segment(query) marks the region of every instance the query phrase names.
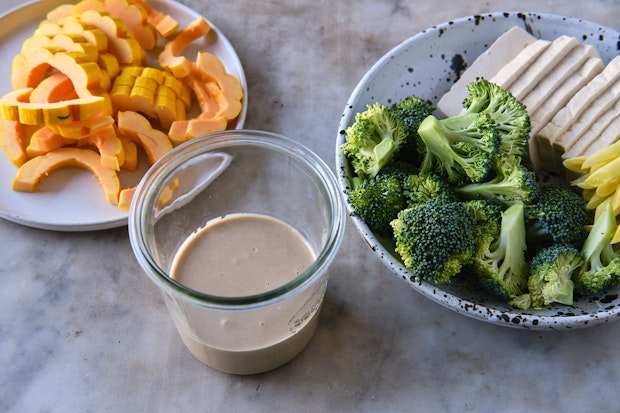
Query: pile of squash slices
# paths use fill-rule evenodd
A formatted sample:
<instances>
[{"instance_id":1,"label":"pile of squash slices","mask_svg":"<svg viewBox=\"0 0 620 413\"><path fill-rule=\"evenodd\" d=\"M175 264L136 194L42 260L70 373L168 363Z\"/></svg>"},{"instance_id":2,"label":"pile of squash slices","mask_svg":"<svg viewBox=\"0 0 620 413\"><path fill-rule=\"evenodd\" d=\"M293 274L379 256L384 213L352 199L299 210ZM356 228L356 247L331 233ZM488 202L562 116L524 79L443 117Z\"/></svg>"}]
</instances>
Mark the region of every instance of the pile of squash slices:
<instances>
[{"instance_id":1,"label":"pile of squash slices","mask_svg":"<svg viewBox=\"0 0 620 413\"><path fill-rule=\"evenodd\" d=\"M208 35L212 28L204 18L198 18L182 28L173 17L155 10L146 0L83 0L78 3L61 5L50 11L13 60L11 70L11 91L0 98L0 146L8 158L18 169L11 186L14 191L33 192L45 177L59 168L76 167L90 170L101 184L106 201L123 210L129 209L135 187L123 188L117 173L122 170L133 171L138 167L139 147L143 150L149 163L153 163L175 146L191 139L229 128L241 113L243 93L239 80L228 72L218 57L206 51L199 51L194 61L182 55L191 43ZM154 54L158 63L148 66L147 53Z\"/></svg>"}]
</instances>

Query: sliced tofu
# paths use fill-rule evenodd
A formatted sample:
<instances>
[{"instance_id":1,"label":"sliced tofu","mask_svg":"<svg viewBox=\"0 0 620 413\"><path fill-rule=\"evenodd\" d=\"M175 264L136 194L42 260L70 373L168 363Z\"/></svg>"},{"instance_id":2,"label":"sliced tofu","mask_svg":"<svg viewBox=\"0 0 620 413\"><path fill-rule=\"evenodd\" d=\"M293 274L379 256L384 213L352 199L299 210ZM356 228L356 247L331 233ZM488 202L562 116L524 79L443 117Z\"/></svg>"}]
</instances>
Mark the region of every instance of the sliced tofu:
<instances>
[{"instance_id":1,"label":"sliced tofu","mask_svg":"<svg viewBox=\"0 0 620 413\"><path fill-rule=\"evenodd\" d=\"M573 95L604 69L604 65L595 48L589 45L582 45L576 48L559 63L554 71L543 79L522 101L527 106L531 125L531 138L529 144L529 150L531 165L534 170L548 169L554 172L557 168L553 165L555 161L552 142L544 137L536 135L544 125L551 120L558 111L563 108Z\"/></svg>"},{"instance_id":2,"label":"sliced tofu","mask_svg":"<svg viewBox=\"0 0 620 413\"><path fill-rule=\"evenodd\" d=\"M560 148L567 149L568 145L561 141L561 137L582 115L609 87L609 85L614 84L620 75L620 55L611 61L603 70L572 96L565 106L556 113L553 117L536 135L535 140L540 141L547 140L552 145L561 144ZM565 139L570 140L570 137Z\"/></svg>"},{"instance_id":3,"label":"sliced tofu","mask_svg":"<svg viewBox=\"0 0 620 413\"><path fill-rule=\"evenodd\" d=\"M599 58L599 54L594 46L578 43L562 60L558 62L551 73L546 73L544 78L535 85L524 97L520 99L522 103L526 105L531 117L543 104L543 103L552 97L572 75L579 72L590 58ZM601 71L602 69L602 60L601 62Z\"/></svg>"},{"instance_id":4,"label":"sliced tofu","mask_svg":"<svg viewBox=\"0 0 620 413\"><path fill-rule=\"evenodd\" d=\"M589 105L585 109L578 118L573 121L568 129L553 142L553 149L556 160L561 162L562 156L567 150L573 150L579 152L581 146L587 143L580 139L584 133L607 112L612 111L620 95L620 81L617 81L610 85Z\"/></svg>"},{"instance_id":5,"label":"sliced tofu","mask_svg":"<svg viewBox=\"0 0 620 413\"><path fill-rule=\"evenodd\" d=\"M570 52L579 46L579 42L576 38L563 35L554 40L525 70L508 88L517 100L522 101L532 89L537 88L538 83L542 81L546 76L552 73L552 76L557 76L558 70L558 66Z\"/></svg>"},{"instance_id":6,"label":"sliced tofu","mask_svg":"<svg viewBox=\"0 0 620 413\"><path fill-rule=\"evenodd\" d=\"M620 82L618 82L611 88L616 90L607 92L603 95L615 95L614 105L606 110L600 110L595 119L586 117L586 111L580 120L566 133L568 134L580 124L580 130L573 133L580 135L575 137L572 144L565 150L556 146L557 152L556 151L557 162L560 163L563 159L567 159L584 154L589 147L595 144L595 147L605 143L601 137L603 133L614 120L620 116ZM601 99L607 99L607 96L602 96ZM616 136L620 130L616 129ZM609 135L607 139L613 138Z\"/></svg>"},{"instance_id":7,"label":"sliced tofu","mask_svg":"<svg viewBox=\"0 0 620 413\"><path fill-rule=\"evenodd\" d=\"M547 169L554 172L558 167L554 162L553 143L549 137L539 132L567 103L579 90L587 84L605 68L604 64L601 58L591 58L582 66L581 70L569 77L535 112L530 114L531 123L530 154L531 163L534 170Z\"/></svg>"},{"instance_id":8,"label":"sliced tofu","mask_svg":"<svg viewBox=\"0 0 620 413\"><path fill-rule=\"evenodd\" d=\"M532 36L518 26L514 26L499 37L491 45L488 49L475 59L468 69L464 71L459 79L443 97L439 101L437 105L438 112L444 116L453 116L463 111L462 102L467 97L466 86L478 77L483 77L490 80L501 68L512 60L525 48L530 44L536 41L536 38Z\"/></svg>"},{"instance_id":9,"label":"sliced tofu","mask_svg":"<svg viewBox=\"0 0 620 413\"><path fill-rule=\"evenodd\" d=\"M591 139L590 145L582 151L582 153L578 155L574 155L571 153L566 153L566 158L567 160L569 155L571 157L583 155L584 156L588 156L604 148L617 142L620 137L620 111L618 111L612 121L606 125L606 126L598 135L596 139Z\"/></svg>"},{"instance_id":10,"label":"sliced tofu","mask_svg":"<svg viewBox=\"0 0 620 413\"><path fill-rule=\"evenodd\" d=\"M493 76L488 80L496 84L505 89L510 89L510 87L522 74L526 72L528 67L533 64L544 51L550 46L551 42L546 40L539 39L530 44L524 49L512 60L505 65Z\"/></svg>"}]
</instances>

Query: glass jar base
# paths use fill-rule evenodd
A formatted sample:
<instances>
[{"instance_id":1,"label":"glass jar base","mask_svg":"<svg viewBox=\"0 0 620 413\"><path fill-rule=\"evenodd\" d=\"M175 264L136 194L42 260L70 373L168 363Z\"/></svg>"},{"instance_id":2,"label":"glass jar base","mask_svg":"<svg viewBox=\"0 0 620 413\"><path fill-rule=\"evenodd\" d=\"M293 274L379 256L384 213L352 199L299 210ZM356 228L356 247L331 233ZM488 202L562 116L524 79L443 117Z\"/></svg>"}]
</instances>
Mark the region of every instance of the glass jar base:
<instances>
[{"instance_id":1,"label":"glass jar base","mask_svg":"<svg viewBox=\"0 0 620 413\"><path fill-rule=\"evenodd\" d=\"M262 373L282 366L297 356L307 345L313 336L319 319L319 311L316 311L312 318L300 329L295 333L278 342L266 347L243 351L220 349L208 346L197 340L191 335L179 328L177 329L183 342L187 348L196 358L209 367L226 373L244 375Z\"/></svg>"}]
</instances>

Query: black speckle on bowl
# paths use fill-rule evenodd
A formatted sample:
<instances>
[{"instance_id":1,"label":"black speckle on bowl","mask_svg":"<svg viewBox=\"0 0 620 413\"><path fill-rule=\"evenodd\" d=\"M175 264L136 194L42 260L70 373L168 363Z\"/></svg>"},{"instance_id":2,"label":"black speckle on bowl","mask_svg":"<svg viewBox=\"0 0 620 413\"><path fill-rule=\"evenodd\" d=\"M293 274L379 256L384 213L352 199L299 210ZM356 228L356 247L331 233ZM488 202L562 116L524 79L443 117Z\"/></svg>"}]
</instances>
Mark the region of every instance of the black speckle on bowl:
<instances>
[{"instance_id":1,"label":"black speckle on bowl","mask_svg":"<svg viewBox=\"0 0 620 413\"><path fill-rule=\"evenodd\" d=\"M467 62L465 60L462 55L458 53L454 55L453 56L451 60L450 68L455 72L457 79L460 78L461 74L468 66Z\"/></svg>"}]
</instances>

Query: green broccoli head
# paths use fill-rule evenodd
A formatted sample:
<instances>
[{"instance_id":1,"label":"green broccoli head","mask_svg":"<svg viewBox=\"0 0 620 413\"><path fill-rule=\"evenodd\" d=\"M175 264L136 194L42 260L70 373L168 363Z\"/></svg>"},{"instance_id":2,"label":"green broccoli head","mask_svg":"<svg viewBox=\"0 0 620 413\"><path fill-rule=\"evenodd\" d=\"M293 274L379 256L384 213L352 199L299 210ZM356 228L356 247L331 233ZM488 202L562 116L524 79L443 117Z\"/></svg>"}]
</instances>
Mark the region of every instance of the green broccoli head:
<instances>
[{"instance_id":1,"label":"green broccoli head","mask_svg":"<svg viewBox=\"0 0 620 413\"><path fill-rule=\"evenodd\" d=\"M537 201L527 206L526 212L528 244L538 250L556 243L581 248L588 234L586 226L591 225L593 221L593 213L586 208L586 201L577 193L562 185L548 185L541 186Z\"/></svg>"},{"instance_id":2,"label":"green broccoli head","mask_svg":"<svg viewBox=\"0 0 620 413\"><path fill-rule=\"evenodd\" d=\"M348 199L351 207L351 214L357 216L365 222L371 230L383 234L391 234L392 230L390 222L396 218L399 212L407 206L407 199L403 192L402 181L394 177L385 177L382 179L373 178L360 181L353 189L347 192Z\"/></svg>"},{"instance_id":3,"label":"green broccoli head","mask_svg":"<svg viewBox=\"0 0 620 413\"><path fill-rule=\"evenodd\" d=\"M386 165L381 169L377 175L377 179L390 178L395 178L401 181L403 181L411 175L419 172L418 168L412 163L400 160L394 160Z\"/></svg>"},{"instance_id":4,"label":"green broccoli head","mask_svg":"<svg viewBox=\"0 0 620 413\"><path fill-rule=\"evenodd\" d=\"M407 136L406 141L396 155L396 158L410 161L416 161L418 155L417 146L419 143L419 137L417 131L421 123L425 118L433 113L434 107L427 101L415 95L411 95L399 102L393 104L389 109L404 123Z\"/></svg>"},{"instance_id":5,"label":"green broccoli head","mask_svg":"<svg viewBox=\"0 0 620 413\"><path fill-rule=\"evenodd\" d=\"M532 302L530 294L526 292L513 298L508 301L508 303L510 306L524 310L528 310L531 306Z\"/></svg>"},{"instance_id":6,"label":"green broccoli head","mask_svg":"<svg viewBox=\"0 0 620 413\"><path fill-rule=\"evenodd\" d=\"M575 293L583 295L594 294L615 286L620 283L620 254L618 254L611 243L613 237L617 227L615 216L610 200L606 202L601 208L601 212L597 217L583 245L582 250L584 258L584 263L581 269L573 278L575 282Z\"/></svg>"},{"instance_id":7,"label":"green broccoli head","mask_svg":"<svg viewBox=\"0 0 620 413\"><path fill-rule=\"evenodd\" d=\"M531 306L536 307L541 307L555 302L568 305L573 305L573 298L574 284L572 280L573 275L579 271L583 264L584 260L580 250L574 247L560 244L555 244L541 250L532 259L530 265L530 273L528 281L528 290L531 300Z\"/></svg>"},{"instance_id":8,"label":"green broccoli head","mask_svg":"<svg viewBox=\"0 0 620 413\"><path fill-rule=\"evenodd\" d=\"M605 290L616 286L620 284L620 258L616 257L604 264L596 264L592 267L597 269L580 272L575 276L575 293L582 296L586 295L599 293Z\"/></svg>"},{"instance_id":9,"label":"green broccoli head","mask_svg":"<svg viewBox=\"0 0 620 413\"><path fill-rule=\"evenodd\" d=\"M415 176L417 168L411 164L400 161L394 161L382 168L374 178L361 179L357 178L353 180L353 189L347 192L349 203L351 207L351 215L357 216L365 222L372 231L387 235L393 234L390 222L396 218L398 213L408 205L408 198L404 184L410 176Z\"/></svg>"},{"instance_id":10,"label":"green broccoli head","mask_svg":"<svg viewBox=\"0 0 620 413\"><path fill-rule=\"evenodd\" d=\"M407 207L412 207L433 200L440 203L448 203L457 201L456 195L448 183L441 176L434 174L423 174L419 173L410 175L403 180L403 188L404 194L407 200Z\"/></svg>"},{"instance_id":11,"label":"green broccoli head","mask_svg":"<svg viewBox=\"0 0 620 413\"><path fill-rule=\"evenodd\" d=\"M501 223L501 216L502 210L500 206L486 199L463 201L464 206L473 216L475 224L473 228L473 233L476 247L476 251L486 251L489 247L500 235Z\"/></svg>"},{"instance_id":12,"label":"green broccoli head","mask_svg":"<svg viewBox=\"0 0 620 413\"><path fill-rule=\"evenodd\" d=\"M500 142L499 157L506 156L524 158L527 154L531 123L526 106L515 98L510 91L490 82L483 78L478 78L467 85L468 97L464 100L463 105L466 110L462 116L467 116L481 112L488 113L493 119L497 127Z\"/></svg>"},{"instance_id":13,"label":"green broccoli head","mask_svg":"<svg viewBox=\"0 0 620 413\"><path fill-rule=\"evenodd\" d=\"M536 202L540 193L540 186L537 180L536 174L528 169L520 163L507 162L503 161L496 164L494 178L482 182L469 184L455 188L455 192L461 197L465 199L487 199L497 203L504 207L508 207L516 202L521 202L527 205Z\"/></svg>"},{"instance_id":14,"label":"green broccoli head","mask_svg":"<svg viewBox=\"0 0 620 413\"><path fill-rule=\"evenodd\" d=\"M474 251L474 240L472 230L474 223L472 216L462 203L456 202L445 204L432 200L421 205L403 210L391 224L394 230L394 238L397 252L401 257L406 268L413 273L412 280L418 281L425 280L441 284L448 284L456 275L460 273L463 266L472 262Z\"/></svg>"},{"instance_id":15,"label":"green broccoli head","mask_svg":"<svg viewBox=\"0 0 620 413\"><path fill-rule=\"evenodd\" d=\"M376 176L380 169L390 162L395 154L406 140L406 133L404 124L398 118L388 107L378 102L372 105L368 105L366 111L356 114L355 121L345 132L345 142L341 146L341 150L351 163L355 173L362 179Z\"/></svg>"},{"instance_id":16,"label":"green broccoli head","mask_svg":"<svg viewBox=\"0 0 620 413\"><path fill-rule=\"evenodd\" d=\"M436 173L446 178L450 184L461 185L471 182L480 182L486 178L492 169L499 143L495 124L489 115L482 113L461 123L456 117L439 119L432 115L424 119L418 129L421 144L417 146L421 154L420 169L423 173Z\"/></svg>"},{"instance_id":17,"label":"green broccoli head","mask_svg":"<svg viewBox=\"0 0 620 413\"><path fill-rule=\"evenodd\" d=\"M525 231L524 208L523 203L515 203L501 213L500 229L498 237L485 244L478 245L473 263L473 268L478 279L485 290L504 299L510 299L524 293L527 283L528 269L525 257L526 244Z\"/></svg>"},{"instance_id":18,"label":"green broccoli head","mask_svg":"<svg viewBox=\"0 0 620 413\"><path fill-rule=\"evenodd\" d=\"M435 108L426 100L420 97L413 95L407 97L399 102L393 104L389 109L392 111L404 122L406 130L409 136L416 136L419 125L426 117L432 114Z\"/></svg>"}]
</instances>

